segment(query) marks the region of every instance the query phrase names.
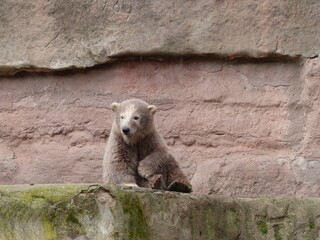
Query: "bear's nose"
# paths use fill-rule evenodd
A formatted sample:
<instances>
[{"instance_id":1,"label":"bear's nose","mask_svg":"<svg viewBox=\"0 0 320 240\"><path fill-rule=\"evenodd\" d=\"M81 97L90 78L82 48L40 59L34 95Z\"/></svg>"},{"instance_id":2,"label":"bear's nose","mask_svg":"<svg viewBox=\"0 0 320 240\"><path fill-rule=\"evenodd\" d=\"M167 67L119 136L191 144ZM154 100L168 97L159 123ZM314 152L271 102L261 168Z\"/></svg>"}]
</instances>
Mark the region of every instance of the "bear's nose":
<instances>
[{"instance_id":1,"label":"bear's nose","mask_svg":"<svg viewBox=\"0 0 320 240\"><path fill-rule=\"evenodd\" d=\"M130 130L131 129L127 127L123 127L122 130L122 131L125 135L129 134Z\"/></svg>"}]
</instances>

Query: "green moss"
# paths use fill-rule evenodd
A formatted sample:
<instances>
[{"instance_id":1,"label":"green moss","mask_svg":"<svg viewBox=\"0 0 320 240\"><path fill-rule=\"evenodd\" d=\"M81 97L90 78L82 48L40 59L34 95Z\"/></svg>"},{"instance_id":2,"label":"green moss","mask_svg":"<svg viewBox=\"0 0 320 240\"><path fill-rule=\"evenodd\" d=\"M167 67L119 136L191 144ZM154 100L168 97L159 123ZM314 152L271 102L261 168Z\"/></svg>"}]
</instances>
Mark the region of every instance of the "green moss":
<instances>
[{"instance_id":1,"label":"green moss","mask_svg":"<svg viewBox=\"0 0 320 240\"><path fill-rule=\"evenodd\" d=\"M84 189L84 186L78 185L65 185L61 186L47 185L42 185L40 186L24 186L20 187L8 186L0 186L0 196L10 198L10 202L18 202L21 204L25 204L32 207L32 206L37 207L42 207L44 202L51 203L55 203L65 201L69 201L73 197L77 195L80 191ZM28 205L32 203L36 205ZM42 203L38 206L37 203Z\"/></svg>"},{"instance_id":2,"label":"green moss","mask_svg":"<svg viewBox=\"0 0 320 240\"><path fill-rule=\"evenodd\" d=\"M281 226L279 224L275 224L273 228L274 228L274 236L275 240L282 240L281 234L280 232Z\"/></svg>"},{"instance_id":3,"label":"green moss","mask_svg":"<svg viewBox=\"0 0 320 240\"><path fill-rule=\"evenodd\" d=\"M227 231L231 233L234 233L239 232L240 226L240 215L236 208L231 208L226 211L226 219Z\"/></svg>"},{"instance_id":4,"label":"green moss","mask_svg":"<svg viewBox=\"0 0 320 240\"><path fill-rule=\"evenodd\" d=\"M42 223L43 223L44 233L44 239L47 240L52 240L57 239L57 236L55 230L54 232L54 227L50 221L46 218L43 218Z\"/></svg>"},{"instance_id":5,"label":"green moss","mask_svg":"<svg viewBox=\"0 0 320 240\"><path fill-rule=\"evenodd\" d=\"M78 220L76 216L72 213L69 213L66 220L68 223L76 224L81 225Z\"/></svg>"},{"instance_id":6,"label":"green moss","mask_svg":"<svg viewBox=\"0 0 320 240\"><path fill-rule=\"evenodd\" d=\"M43 185L41 186L26 186L22 187L12 186L0 186L0 231L2 236L6 239L16 239L20 236L25 236L25 238L31 238L36 235L43 236L43 239L60 239L66 236L73 237L86 234L86 233L79 219L85 210L92 214L96 214L96 202L85 194L79 194L88 187L79 185L65 185L61 186ZM36 230L39 231L35 233L34 230L22 227L27 222L31 220L37 226ZM81 202L84 199L82 195L86 195L85 207ZM79 201L79 204L74 203Z\"/></svg>"},{"instance_id":7,"label":"green moss","mask_svg":"<svg viewBox=\"0 0 320 240\"><path fill-rule=\"evenodd\" d=\"M257 225L261 233L266 234L268 231L267 223L265 221L261 220L260 219L257 223Z\"/></svg>"},{"instance_id":8,"label":"green moss","mask_svg":"<svg viewBox=\"0 0 320 240\"><path fill-rule=\"evenodd\" d=\"M68 232L68 235L73 236L84 235L87 233L78 219L79 215L77 212L77 215L73 209L65 209L67 210L64 215L65 216L64 218L63 225L65 229L66 232Z\"/></svg>"},{"instance_id":9,"label":"green moss","mask_svg":"<svg viewBox=\"0 0 320 240\"><path fill-rule=\"evenodd\" d=\"M305 234L305 239L308 240L315 239L316 237L316 227L314 219L310 216L309 215L309 219L307 228ZM311 213L308 214L311 215Z\"/></svg>"},{"instance_id":10,"label":"green moss","mask_svg":"<svg viewBox=\"0 0 320 240\"><path fill-rule=\"evenodd\" d=\"M190 216L190 228L192 239L224 240L233 239L237 239L241 232L241 218L239 210L237 208L237 204L233 202L225 204L215 200L211 202L207 201L201 203L201 207L198 205L188 205L190 209L190 213L188 213Z\"/></svg>"},{"instance_id":11,"label":"green moss","mask_svg":"<svg viewBox=\"0 0 320 240\"><path fill-rule=\"evenodd\" d=\"M37 238L49 240L62 239L104 239L108 238L119 239L149 240L159 238L168 239L168 234L176 239L183 238L216 240L239 239L266 239L273 235L274 240L291 239L295 234L306 240L315 238L317 234L316 218L320 203L319 199L311 200L287 200L286 204L278 206L278 202L272 199L237 199L213 197L213 198L190 195L148 191L143 189L133 190L116 187L103 188L98 186L89 189L85 186L73 185L59 186L38 186L25 188L0 186L0 239L33 239ZM303 225L297 230L295 224L298 216ZM271 221L273 215L274 219L279 215L277 209L281 210L284 217ZM168 233L159 232L168 229ZM157 224L162 227L157 230Z\"/></svg>"},{"instance_id":12,"label":"green moss","mask_svg":"<svg viewBox=\"0 0 320 240\"><path fill-rule=\"evenodd\" d=\"M309 221L309 225L308 223L309 229L314 229L315 228L315 224L314 220L310 218Z\"/></svg>"},{"instance_id":13,"label":"green moss","mask_svg":"<svg viewBox=\"0 0 320 240\"><path fill-rule=\"evenodd\" d=\"M141 239L144 240L149 239L149 234L148 227L143 214L140 203L138 198L134 192L126 192L119 190L115 195L115 197L121 205L120 207L121 207L124 213L128 218L126 222L127 231L128 239L133 239L137 240Z\"/></svg>"},{"instance_id":14,"label":"green moss","mask_svg":"<svg viewBox=\"0 0 320 240\"><path fill-rule=\"evenodd\" d=\"M94 191L99 190L98 189L92 189L91 192L87 192L83 194L78 194L67 202L62 201L55 204L53 208L50 208L49 214L49 219L55 226L59 226L58 233L62 233L73 238L83 235L88 235L87 229L82 224L86 222L85 218L89 216L94 216L98 215L98 211Z\"/></svg>"},{"instance_id":15,"label":"green moss","mask_svg":"<svg viewBox=\"0 0 320 240\"><path fill-rule=\"evenodd\" d=\"M206 239L210 240L214 240L216 235L215 227L216 227L215 214L212 208L208 208L207 211L204 212L205 216L205 231L204 233L206 237Z\"/></svg>"}]
</instances>

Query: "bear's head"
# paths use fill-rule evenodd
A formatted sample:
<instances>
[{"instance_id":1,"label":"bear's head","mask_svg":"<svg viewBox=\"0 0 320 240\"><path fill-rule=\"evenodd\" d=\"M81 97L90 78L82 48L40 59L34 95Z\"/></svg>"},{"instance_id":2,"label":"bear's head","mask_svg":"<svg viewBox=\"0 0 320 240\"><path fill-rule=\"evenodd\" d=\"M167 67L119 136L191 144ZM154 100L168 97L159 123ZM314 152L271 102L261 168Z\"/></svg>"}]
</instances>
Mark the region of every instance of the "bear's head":
<instances>
[{"instance_id":1,"label":"bear's head","mask_svg":"<svg viewBox=\"0 0 320 240\"><path fill-rule=\"evenodd\" d=\"M120 103L115 102L111 104L111 108L116 114L115 118L115 122L117 125L118 132L122 135L123 139L128 143L134 143L141 139L145 136L152 131L154 131L153 116L156 111L156 107L153 105L149 105L145 102L141 100L137 99L130 99L124 101Z\"/></svg>"}]
</instances>

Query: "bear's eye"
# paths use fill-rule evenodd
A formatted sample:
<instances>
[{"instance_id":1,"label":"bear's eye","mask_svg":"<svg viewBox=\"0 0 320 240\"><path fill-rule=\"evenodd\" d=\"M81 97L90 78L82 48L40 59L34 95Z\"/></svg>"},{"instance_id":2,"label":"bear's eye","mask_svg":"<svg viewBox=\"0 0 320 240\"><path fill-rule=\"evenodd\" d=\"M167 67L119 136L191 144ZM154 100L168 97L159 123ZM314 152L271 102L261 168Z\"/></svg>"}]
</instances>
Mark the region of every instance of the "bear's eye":
<instances>
[{"instance_id":1,"label":"bear's eye","mask_svg":"<svg viewBox=\"0 0 320 240\"><path fill-rule=\"evenodd\" d=\"M121 116L121 119L124 119L124 116Z\"/></svg>"},{"instance_id":2,"label":"bear's eye","mask_svg":"<svg viewBox=\"0 0 320 240\"><path fill-rule=\"evenodd\" d=\"M139 120L139 117L138 116L134 116L133 120L134 119L135 120Z\"/></svg>"}]
</instances>

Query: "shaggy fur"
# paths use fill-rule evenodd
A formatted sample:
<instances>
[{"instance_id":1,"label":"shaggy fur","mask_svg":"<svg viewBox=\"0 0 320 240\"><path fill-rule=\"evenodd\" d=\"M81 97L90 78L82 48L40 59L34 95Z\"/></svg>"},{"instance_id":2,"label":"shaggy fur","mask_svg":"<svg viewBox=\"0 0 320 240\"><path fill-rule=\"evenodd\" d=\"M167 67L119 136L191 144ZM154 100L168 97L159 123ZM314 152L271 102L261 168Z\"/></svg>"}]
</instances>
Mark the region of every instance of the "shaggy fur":
<instances>
[{"instance_id":1,"label":"shaggy fur","mask_svg":"<svg viewBox=\"0 0 320 240\"><path fill-rule=\"evenodd\" d=\"M168 151L167 145L164 140L155 128L153 121L153 116L156 110L156 107L138 99L131 99L120 103L113 103L111 106L116 115L112 127L105 153L103 165L104 167L104 182L109 183L131 185L137 185L141 187L147 187L157 189L184 192L192 192L191 185L187 177L184 175L175 159ZM130 130L129 134L123 132L125 128Z\"/></svg>"}]
</instances>

